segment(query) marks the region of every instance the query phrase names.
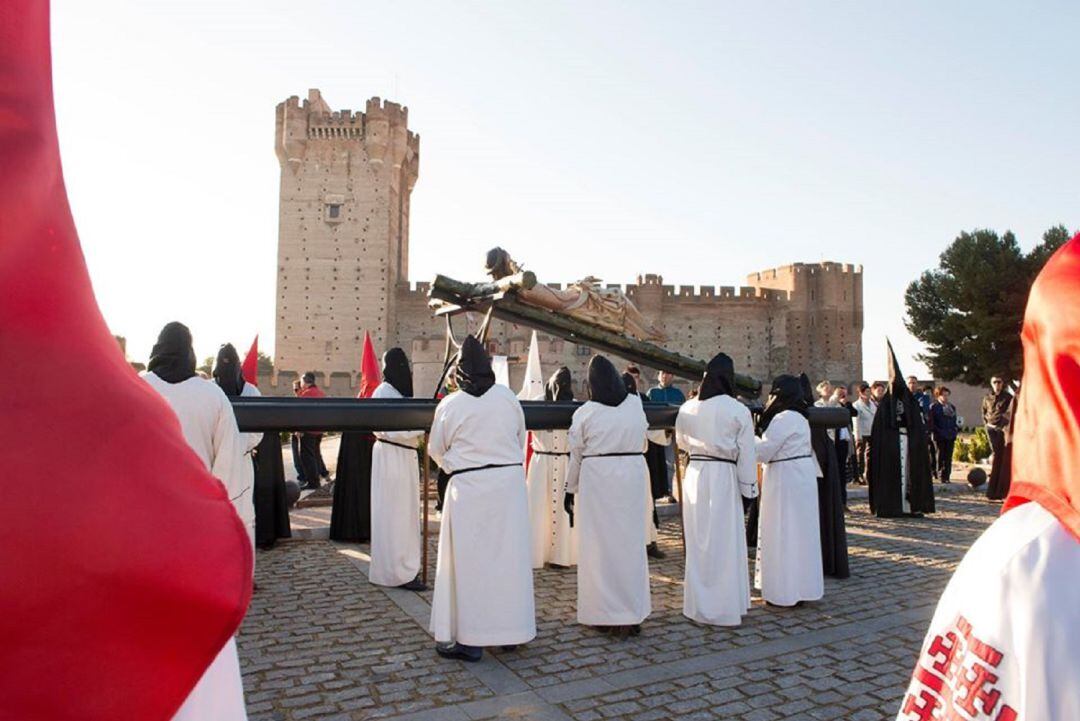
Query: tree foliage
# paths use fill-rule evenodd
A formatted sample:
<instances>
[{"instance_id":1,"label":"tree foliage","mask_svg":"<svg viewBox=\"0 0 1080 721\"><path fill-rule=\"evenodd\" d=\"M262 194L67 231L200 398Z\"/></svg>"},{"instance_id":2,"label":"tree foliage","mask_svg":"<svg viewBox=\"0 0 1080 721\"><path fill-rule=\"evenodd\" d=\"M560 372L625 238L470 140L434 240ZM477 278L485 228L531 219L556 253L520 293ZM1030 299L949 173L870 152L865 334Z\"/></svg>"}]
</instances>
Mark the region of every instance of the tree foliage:
<instances>
[{"instance_id":1,"label":"tree foliage","mask_svg":"<svg viewBox=\"0 0 1080 721\"><path fill-rule=\"evenodd\" d=\"M272 358L266 354L258 350L257 355L257 371L259 375L268 374L273 373L274 366Z\"/></svg>"},{"instance_id":2,"label":"tree foliage","mask_svg":"<svg viewBox=\"0 0 1080 721\"><path fill-rule=\"evenodd\" d=\"M1032 282L1050 256L1070 238L1065 226L1057 226L1044 233L1042 242L1025 255L1011 231L999 236L995 231L982 229L961 233L941 255L938 268L926 271L908 286L905 296L908 317L905 322L906 328L928 348L919 358L928 365L934 377L985 386L993 375L1001 375L1007 382L1020 378L1022 367L1020 333L1027 296Z\"/></svg>"}]
</instances>

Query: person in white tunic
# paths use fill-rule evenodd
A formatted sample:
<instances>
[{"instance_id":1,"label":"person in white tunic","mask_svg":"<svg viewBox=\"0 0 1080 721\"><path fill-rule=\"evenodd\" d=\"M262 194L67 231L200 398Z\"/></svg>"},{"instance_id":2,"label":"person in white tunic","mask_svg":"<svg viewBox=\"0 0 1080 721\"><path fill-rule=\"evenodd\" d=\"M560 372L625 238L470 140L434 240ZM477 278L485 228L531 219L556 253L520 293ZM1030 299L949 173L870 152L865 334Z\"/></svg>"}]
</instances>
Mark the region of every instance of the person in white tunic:
<instances>
[{"instance_id":1,"label":"person in white tunic","mask_svg":"<svg viewBox=\"0 0 1080 721\"><path fill-rule=\"evenodd\" d=\"M514 393L506 386L496 385L490 357L474 336L466 336L454 376L459 390L442 399L436 408L429 440L431 458L449 475L442 513L430 627L440 656L471 661L481 660L483 646L511 646L528 642L536 636L528 506L523 466L526 432L523 411Z\"/></svg>"},{"instance_id":2,"label":"person in white tunic","mask_svg":"<svg viewBox=\"0 0 1080 721\"><path fill-rule=\"evenodd\" d=\"M190 330L181 323L171 322L163 328L152 350L147 371L140 375L172 408L179 420L184 438L212 475L222 482L242 521L247 525L254 516L251 499L253 479L250 473L251 465L244 456L244 445L228 398L218 386L195 375L196 361ZM235 640L230 638L206 671L176 715L173 721L200 721L211 718L226 721L240 721L247 718Z\"/></svg>"},{"instance_id":3,"label":"person in white tunic","mask_svg":"<svg viewBox=\"0 0 1080 721\"><path fill-rule=\"evenodd\" d=\"M225 343L219 350L212 373L213 380L227 397L259 397L262 395L255 386L244 381L239 356L234 346L230 343ZM241 433L246 470L241 468L238 472L246 478L250 469L250 492L246 501L240 505L234 504L244 521L253 547L255 543L254 471L251 455L262 439L263 433ZM251 512L248 518L245 514Z\"/></svg>"},{"instance_id":4,"label":"person in white tunic","mask_svg":"<svg viewBox=\"0 0 1080 721\"><path fill-rule=\"evenodd\" d=\"M767 603L779 606L792 606L800 602L818 600L824 595L819 524L816 462L813 458L809 425L805 416L806 405L799 379L788 374L774 379L767 405L761 416L755 450L758 461L765 464L762 478L755 583Z\"/></svg>"},{"instance_id":5,"label":"person in white tunic","mask_svg":"<svg viewBox=\"0 0 1080 721\"><path fill-rule=\"evenodd\" d=\"M686 547L683 614L698 623L728 626L739 625L750 607L750 581L746 562L747 551L743 519L743 498L755 498L758 494L756 467L754 424L750 410L734 397L734 366L731 358L721 352L709 362L698 396L681 406L676 420L676 439L679 447L689 453L689 461L683 482L682 508Z\"/></svg>"},{"instance_id":6,"label":"person in white tunic","mask_svg":"<svg viewBox=\"0 0 1080 721\"><path fill-rule=\"evenodd\" d=\"M649 455L653 444L660 447L661 451L672 442L666 429L651 429L646 431L647 445L645 453L647 484L649 492L646 498L646 509L645 528L647 545L646 550L648 558L662 559L666 557L665 553L659 549L658 544L659 534L658 533L659 519L656 511L655 500L651 487L651 473L649 467ZM629 369L622 374L623 383L628 393L636 395L644 402L648 401L648 396L639 393L638 388L639 375ZM631 366L635 372L637 366Z\"/></svg>"},{"instance_id":7,"label":"person in white tunic","mask_svg":"<svg viewBox=\"0 0 1080 721\"><path fill-rule=\"evenodd\" d=\"M640 632L640 625L651 611L645 525L648 476L643 455L646 444L647 421L639 396L627 392L624 381L610 362L602 356L593 356L588 367L589 400L574 413L569 433L570 458L567 474L567 507L577 518L579 553L577 575L577 622L623 637Z\"/></svg>"},{"instance_id":8,"label":"person in white tunic","mask_svg":"<svg viewBox=\"0 0 1080 721\"><path fill-rule=\"evenodd\" d=\"M1022 332L1024 372L1013 420L1012 483L1002 514L971 547L945 589L932 620L907 691L900 705L896 721L920 721L932 719L975 719L993 721L1074 721L1080 718L1080 504L1080 266L1080 234L1053 255L1034 282L1029 295Z\"/></svg>"},{"instance_id":9,"label":"person in white tunic","mask_svg":"<svg viewBox=\"0 0 1080 721\"><path fill-rule=\"evenodd\" d=\"M566 472L569 455L567 430L532 431L532 455L527 474L527 480L532 536L532 568L541 568L547 563L560 567L572 567L577 561L576 531L570 524L570 518L564 507ZM548 401L573 401L571 373L567 367L561 367L551 377L545 387L544 398Z\"/></svg>"},{"instance_id":10,"label":"person in white tunic","mask_svg":"<svg viewBox=\"0 0 1080 721\"><path fill-rule=\"evenodd\" d=\"M421 536L419 490L420 486L417 453L418 444L423 435L422 431L397 431L393 432L376 432L372 458L371 485L371 528L369 581L377 585L394 586L416 591L427 590L419 577L421 558ZM383 356L382 383L373 391L372 398L411 398L413 394L413 381L408 359L402 348L391 348Z\"/></svg>"}]
</instances>

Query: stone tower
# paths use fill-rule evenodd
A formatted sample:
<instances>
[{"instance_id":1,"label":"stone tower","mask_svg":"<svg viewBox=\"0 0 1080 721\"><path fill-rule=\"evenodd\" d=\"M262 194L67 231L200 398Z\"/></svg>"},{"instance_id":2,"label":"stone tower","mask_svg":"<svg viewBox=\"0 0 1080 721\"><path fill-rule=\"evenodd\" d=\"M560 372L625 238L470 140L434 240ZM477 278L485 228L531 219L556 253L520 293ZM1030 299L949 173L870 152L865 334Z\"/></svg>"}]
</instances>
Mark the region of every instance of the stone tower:
<instances>
[{"instance_id":1,"label":"stone tower","mask_svg":"<svg viewBox=\"0 0 1080 721\"><path fill-rule=\"evenodd\" d=\"M281 166L280 187L275 366L278 373L300 374L308 370L323 374L323 384L330 385L332 375L349 374L349 385L354 384L359 368L364 330L370 332L376 348L385 351L392 336L399 287L408 287L408 226L410 194L418 176L419 136L407 129L407 108L375 97L367 101L365 111L332 110L315 88L302 103L295 95L276 107L275 149Z\"/></svg>"}]
</instances>

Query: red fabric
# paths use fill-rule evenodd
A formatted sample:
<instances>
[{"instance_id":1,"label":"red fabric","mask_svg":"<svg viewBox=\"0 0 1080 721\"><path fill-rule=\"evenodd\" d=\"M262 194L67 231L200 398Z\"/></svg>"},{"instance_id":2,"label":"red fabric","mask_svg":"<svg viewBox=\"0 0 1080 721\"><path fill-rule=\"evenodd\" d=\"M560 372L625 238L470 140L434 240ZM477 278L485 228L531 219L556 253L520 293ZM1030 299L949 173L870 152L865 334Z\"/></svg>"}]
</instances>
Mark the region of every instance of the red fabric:
<instances>
[{"instance_id":1,"label":"red fabric","mask_svg":"<svg viewBox=\"0 0 1080 721\"><path fill-rule=\"evenodd\" d=\"M0 718L24 720L169 720L242 620L250 598L252 555L249 539L223 488L184 441L178 421L168 405L128 366L97 308L63 186L52 101L49 10L45 0L7 0L0 4L0 189L0 373L0 438L4 438L3 477L8 484L0 525Z\"/></svg>"},{"instance_id":2,"label":"red fabric","mask_svg":"<svg viewBox=\"0 0 1080 721\"><path fill-rule=\"evenodd\" d=\"M306 398L321 398L325 397L325 393L318 386L314 386L302 387L297 397Z\"/></svg>"},{"instance_id":3,"label":"red fabric","mask_svg":"<svg viewBox=\"0 0 1080 721\"><path fill-rule=\"evenodd\" d=\"M362 355L360 389L357 398L370 398L381 381L381 372L369 333L365 331L365 336Z\"/></svg>"},{"instance_id":4,"label":"red fabric","mask_svg":"<svg viewBox=\"0 0 1080 721\"><path fill-rule=\"evenodd\" d=\"M1051 258L1033 284L1026 309L1022 335L1024 354L1024 372L1014 421L1012 482L1003 512L1029 501L1035 501L1052 513L1080 543L1080 237L1079 233Z\"/></svg>"},{"instance_id":5,"label":"red fabric","mask_svg":"<svg viewBox=\"0 0 1080 721\"><path fill-rule=\"evenodd\" d=\"M258 387L258 335L256 335L250 348L242 363L241 370L244 381Z\"/></svg>"}]
</instances>

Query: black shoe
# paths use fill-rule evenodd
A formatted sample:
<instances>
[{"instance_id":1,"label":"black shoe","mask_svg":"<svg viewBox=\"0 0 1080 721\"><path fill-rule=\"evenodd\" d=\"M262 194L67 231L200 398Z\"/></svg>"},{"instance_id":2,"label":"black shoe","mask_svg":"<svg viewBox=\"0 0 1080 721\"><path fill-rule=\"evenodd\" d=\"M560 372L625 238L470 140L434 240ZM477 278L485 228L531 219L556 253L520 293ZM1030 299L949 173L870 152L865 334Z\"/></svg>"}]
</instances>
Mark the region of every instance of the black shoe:
<instances>
[{"instance_id":1,"label":"black shoe","mask_svg":"<svg viewBox=\"0 0 1080 721\"><path fill-rule=\"evenodd\" d=\"M483 655L483 649L480 647L474 647L456 643L444 644L436 643L436 651L438 655L444 658L460 660L467 662L477 662L481 660Z\"/></svg>"},{"instance_id":2,"label":"black shoe","mask_svg":"<svg viewBox=\"0 0 1080 721\"><path fill-rule=\"evenodd\" d=\"M653 558L657 559L661 559L666 558L666 554L659 549L657 543L653 542L646 546L647 556Z\"/></svg>"},{"instance_id":3,"label":"black shoe","mask_svg":"<svg viewBox=\"0 0 1080 721\"><path fill-rule=\"evenodd\" d=\"M629 627L631 637L632 636L639 636L641 633L641 624L634 624Z\"/></svg>"},{"instance_id":4,"label":"black shoe","mask_svg":"<svg viewBox=\"0 0 1080 721\"><path fill-rule=\"evenodd\" d=\"M421 581L419 575L417 577L410 581L397 587L401 589L418 592L427 590L427 586Z\"/></svg>"}]
</instances>

